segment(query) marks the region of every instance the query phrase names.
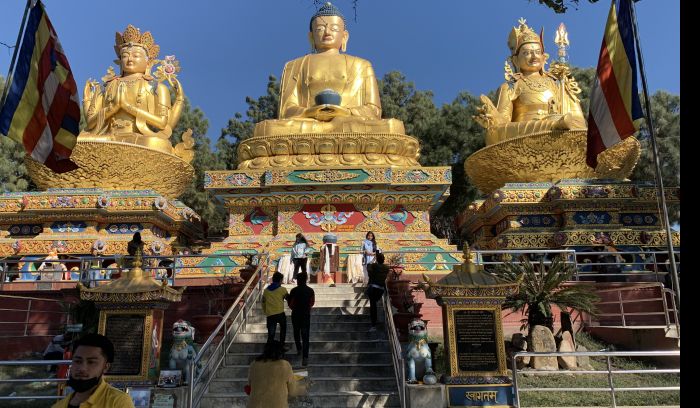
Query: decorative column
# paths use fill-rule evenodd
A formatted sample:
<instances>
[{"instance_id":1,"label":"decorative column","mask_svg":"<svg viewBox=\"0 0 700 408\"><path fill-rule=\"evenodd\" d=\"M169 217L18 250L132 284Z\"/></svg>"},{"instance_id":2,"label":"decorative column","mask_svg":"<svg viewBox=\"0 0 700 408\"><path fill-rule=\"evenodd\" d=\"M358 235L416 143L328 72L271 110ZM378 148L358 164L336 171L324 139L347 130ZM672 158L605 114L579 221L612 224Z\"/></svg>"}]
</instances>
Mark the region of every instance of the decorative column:
<instances>
[{"instance_id":1,"label":"decorative column","mask_svg":"<svg viewBox=\"0 0 700 408\"><path fill-rule=\"evenodd\" d=\"M504 283L477 267L473 262L468 248L465 248L465 264L455 266L453 271L434 284L424 275L426 283L426 297L435 298L442 308L444 337L448 368L448 374L443 375L442 382L446 384L448 407L470 407L474 406L505 407L513 407L513 395L512 384L507 374L506 360L501 317L501 306L507 296L518 292L519 283Z\"/></svg>"}]
</instances>

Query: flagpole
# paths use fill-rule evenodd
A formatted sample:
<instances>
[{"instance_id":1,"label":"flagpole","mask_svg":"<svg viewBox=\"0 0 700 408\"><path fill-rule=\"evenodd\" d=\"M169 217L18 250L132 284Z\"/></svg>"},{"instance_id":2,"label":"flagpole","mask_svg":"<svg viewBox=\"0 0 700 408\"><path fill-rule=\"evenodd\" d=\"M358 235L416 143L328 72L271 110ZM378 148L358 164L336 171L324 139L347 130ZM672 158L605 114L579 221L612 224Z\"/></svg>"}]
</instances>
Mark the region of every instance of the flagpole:
<instances>
[{"instance_id":1,"label":"flagpole","mask_svg":"<svg viewBox=\"0 0 700 408\"><path fill-rule=\"evenodd\" d=\"M26 6L24 12L20 29L17 38L16 45L15 45L11 62L5 82L5 86L3 90L2 96L0 99L0 111L5 103L9 90L12 81L11 77L13 73L14 66L16 62L16 58L20 47L20 43L23 32L26 24L28 12L30 8L31 0L27 0Z\"/></svg>"},{"instance_id":2,"label":"flagpole","mask_svg":"<svg viewBox=\"0 0 700 408\"><path fill-rule=\"evenodd\" d=\"M676 297L677 307L680 308L680 288L679 281L673 248L671 232L664 192L663 179L662 181L658 152L652 119L650 103L640 43L636 17L633 1L629 1L630 10L633 23L632 25L638 58L640 74L642 81L646 113L645 118L649 129L655 167L655 171L657 191L657 195L660 199L662 208L662 219L666 232L667 247L669 254L672 281Z\"/></svg>"}]
</instances>

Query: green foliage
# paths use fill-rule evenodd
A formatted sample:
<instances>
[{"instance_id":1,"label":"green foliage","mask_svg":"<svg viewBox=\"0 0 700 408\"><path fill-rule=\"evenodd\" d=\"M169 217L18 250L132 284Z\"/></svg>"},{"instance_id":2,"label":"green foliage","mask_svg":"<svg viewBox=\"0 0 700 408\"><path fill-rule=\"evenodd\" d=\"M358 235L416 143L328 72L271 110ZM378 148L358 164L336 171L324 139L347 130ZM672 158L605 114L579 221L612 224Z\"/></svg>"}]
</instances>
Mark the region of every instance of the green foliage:
<instances>
[{"instance_id":1,"label":"green foliage","mask_svg":"<svg viewBox=\"0 0 700 408\"><path fill-rule=\"evenodd\" d=\"M186 98L184 107L178 124L173 131L173 145L181 141L182 135L188 128L193 130L192 136L195 141L195 152L192 164L195 170L195 179L179 199L194 210L202 217L209 234L216 235L222 235L226 227L227 214L223 206L217 204L216 200L209 192L204 190L204 175L207 170L223 169L224 165L220 161L215 153L211 151L210 141L206 134L209 126L208 120L199 108L192 108L189 99Z\"/></svg>"},{"instance_id":2,"label":"green foliage","mask_svg":"<svg viewBox=\"0 0 700 408\"><path fill-rule=\"evenodd\" d=\"M497 266L491 273L497 277L507 282L521 282L518 293L509 297L503 305L503 309L512 309L513 313L520 311L528 316L527 321L521 329L528 327L531 331L534 325L547 325L553 333L552 316L552 305L556 306L563 311L573 310L595 316L597 312L596 303L599 299L591 286L582 284L564 285L572 278L576 271L575 265L568 263L562 258L557 255L548 266L541 260L538 265L533 264L526 258L519 262L509 262Z\"/></svg>"},{"instance_id":3,"label":"green foliage","mask_svg":"<svg viewBox=\"0 0 700 408\"><path fill-rule=\"evenodd\" d=\"M223 129L217 143L217 155L220 161L224 164L225 168L231 170L237 168L237 148L240 142L252 136L255 124L264 120L277 118L278 114L279 104L280 83L275 76L271 75L268 78L267 90L266 94L256 99L248 96L246 99L248 106L245 119L239 111L235 113L233 118L229 119L227 127Z\"/></svg>"},{"instance_id":4,"label":"green foliage","mask_svg":"<svg viewBox=\"0 0 700 408\"><path fill-rule=\"evenodd\" d=\"M25 155L25 150L23 146L6 136L0 135L0 193L6 192L27 191L34 191L37 189L29 177L23 160ZM5 82L4 78L0 75L0 95L3 91Z\"/></svg>"},{"instance_id":5,"label":"green foliage","mask_svg":"<svg viewBox=\"0 0 700 408\"><path fill-rule=\"evenodd\" d=\"M553 10L557 13L565 13L568 9L569 5L573 5L575 9L578 8L580 0L538 0L539 4L545 5ZM594 3L599 0L588 0L589 3Z\"/></svg>"},{"instance_id":6,"label":"green foliage","mask_svg":"<svg viewBox=\"0 0 700 408\"><path fill-rule=\"evenodd\" d=\"M470 155L484 146L484 131L472 118L480 104L477 98L467 92L462 92L450 103L438 108L434 105L432 92L416 90L414 83L406 80L405 76L396 70L386 74L379 82L380 96L382 103L382 117L387 118L396 118L404 122L406 133L419 139L421 146L420 164L427 166L452 166L453 180L449 198L431 219L432 231L439 236L450 238L454 236L454 219L477 195L477 191L466 178L463 167L464 160Z\"/></svg>"}]
</instances>

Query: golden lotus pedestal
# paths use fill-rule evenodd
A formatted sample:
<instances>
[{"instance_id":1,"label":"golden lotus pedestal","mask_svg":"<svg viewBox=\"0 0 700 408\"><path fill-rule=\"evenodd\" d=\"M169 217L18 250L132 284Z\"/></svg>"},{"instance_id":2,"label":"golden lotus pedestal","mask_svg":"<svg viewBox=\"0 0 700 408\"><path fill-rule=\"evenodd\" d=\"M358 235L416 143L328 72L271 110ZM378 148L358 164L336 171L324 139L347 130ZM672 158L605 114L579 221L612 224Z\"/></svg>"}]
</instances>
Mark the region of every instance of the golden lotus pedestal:
<instances>
[{"instance_id":1,"label":"golden lotus pedestal","mask_svg":"<svg viewBox=\"0 0 700 408\"><path fill-rule=\"evenodd\" d=\"M239 169L258 169L295 167L310 168L314 167L321 168L337 166L388 166L411 167L418 166L419 144L418 139L407 135L391 133L373 133L369 134L347 133L310 133L306 134L276 135L272 136L257 136L242 141L238 148Z\"/></svg>"},{"instance_id":2,"label":"golden lotus pedestal","mask_svg":"<svg viewBox=\"0 0 700 408\"><path fill-rule=\"evenodd\" d=\"M96 136L86 137L81 134L70 158L81 168L61 174L55 173L43 165L26 156L25 163L33 181L40 189L59 188L101 188L107 190L154 190L169 198L177 198L185 191L194 178L194 168L181 158L160 148L149 147L132 143L113 141L107 138ZM171 142L164 141L169 147Z\"/></svg>"},{"instance_id":3,"label":"golden lotus pedestal","mask_svg":"<svg viewBox=\"0 0 700 408\"><path fill-rule=\"evenodd\" d=\"M600 154L598 158L599 163L595 171L586 164L586 146L587 138L585 130L567 131L558 131L554 130L506 140L483 148L466 159L464 167L471 183L487 194L508 183L553 182L563 179L606 179L623 180L631 174L640 154L640 144L634 137L630 137Z\"/></svg>"},{"instance_id":4,"label":"golden lotus pedestal","mask_svg":"<svg viewBox=\"0 0 700 408\"><path fill-rule=\"evenodd\" d=\"M451 180L451 169L446 167L336 166L327 168L309 167L270 168L262 170L208 171L205 177L205 187L225 203L229 210L229 236L222 242L212 244L211 251L215 253L230 250L269 251L275 260L289 251L297 233L303 233L313 249L320 249L323 235L330 233L337 235L341 255L341 270L345 270L348 252L360 253L362 243L367 231L373 231L381 248L385 251L400 250L410 254L403 260L428 262L440 256L424 252L452 250L446 240L435 237L430 231L430 212L438 208L446 197ZM424 270L428 265L416 266ZM311 265L315 271L318 265Z\"/></svg>"},{"instance_id":5,"label":"golden lotus pedestal","mask_svg":"<svg viewBox=\"0 0 700 408\"><path fill-rule=\"evenodd\" d=\"M555 183L510 183L490 193L485 200L480 200L470 204L458 221L460 232L473 244L480 249L550 249L567 248L579 250L590 250L592 246L611 244L620 250L625 249L637 251L643 249L666 248L666 234L658 212L656 187L650 183L636 183L623 181L574 179L559 181ZM665 189L666 199L669 204L680 203L680 188L671 187ZM673 233L674 246L680 246L680 233Z\"/></svg>"}]
</instances>

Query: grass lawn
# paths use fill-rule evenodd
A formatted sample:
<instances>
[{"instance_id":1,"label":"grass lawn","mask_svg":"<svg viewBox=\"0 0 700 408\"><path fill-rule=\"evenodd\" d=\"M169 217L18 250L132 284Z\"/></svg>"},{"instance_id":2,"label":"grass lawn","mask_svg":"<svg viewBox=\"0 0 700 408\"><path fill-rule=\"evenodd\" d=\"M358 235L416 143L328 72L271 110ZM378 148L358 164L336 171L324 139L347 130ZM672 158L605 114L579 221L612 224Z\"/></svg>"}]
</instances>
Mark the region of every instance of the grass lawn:
<instances>
[{"instance_id":1,"label":"grass lawn","mask_svg":"<svg viewBox=\"0 0 700 408\"><path fill-rule=\"evenodd\" d=\"M561 392L520 392L521 407L588 406L611 406L612 401L610 392L573 391ZM519 388L593 388L608 387L607 374L572 374L550 375L526 375L519 373L517 378ZM616 393L616 402L618 406L649 406L680 405L680 391L625 391ZM616 388L630 387L680 386L680 374L657 374L643 373L641 374L613 374L613 383ZM612 358L611 363L613 369L628 370L655 369L654 362L642 362L628 358ZM576 335L577 343L584 345L589 351L596 351L608 347L583 333ZM607 365L605 358L592 357L590 363L597 370L605 372Z\"/></svg>"},{"instance_id":2,"label":"grass lawn","mask_svg":"<svg viewBox=\"0 0 700 408\"><path fill-rule=\"evenodd\" d=\"M559 392L555 391L549 392L542 391L522 392L522 388L608 388L608 381L606 373L607 365L605 358L591 357L589 363L602 374L556 374L538 375L519 372L517 380L520 390L521 407L560 407L593 406L610 407L612 403L610 392L576 391ZM680 391L616 391L616 402L618 406L651 406L680 405ZM630 387L680 386L680 374L661 374L645 373L643 374L613 374L613 385L617 388ZM655 369L655 362L642 362L636 359L624 358L613 358L611 362L613 369L626 370ZM609 347L584 333L578 333L576 337L577 343L583 345L590 351L597 351ZM439 375L447 371L447 361L443 344L440 344L434 358L434 369ZM431 341L443 340L432 337Z\"/></svg>"}]
</instances>

